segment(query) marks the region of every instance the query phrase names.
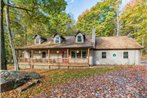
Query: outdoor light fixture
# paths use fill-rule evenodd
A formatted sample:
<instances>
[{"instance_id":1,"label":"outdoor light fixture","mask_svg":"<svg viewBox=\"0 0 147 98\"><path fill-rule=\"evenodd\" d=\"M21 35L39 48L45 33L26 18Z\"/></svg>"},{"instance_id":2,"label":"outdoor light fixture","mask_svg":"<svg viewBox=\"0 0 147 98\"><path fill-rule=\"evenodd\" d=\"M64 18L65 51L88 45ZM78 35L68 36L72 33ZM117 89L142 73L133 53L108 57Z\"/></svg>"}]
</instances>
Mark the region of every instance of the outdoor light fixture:
<instances>
[{"instance_id":1,"label":"outdoor light fixture","mask_svg":"<svg viewBox=\"0 0 147 98\"><path fill-rule=\"evenodd\" d=\"M41 53L41 51L38 52Z\"/></svg>"},{"instance_id":2,"label":"outdoor light fixture","mask_svg":"<svg viewBox=\"0 0 147 98\"><path fill-rule=\"evenodd\" d=\"M78 53L79 53L79 50L75 51Z\"/></svg>"},{"instance_id":3,"label":"outdoor light fixture","mask_svg":"<svg viewBox=\"0 0 147 98\"><path fill-rule=\"evenodd\" d=\"M59 51L56 51L56 53L59 53Z\"/></svg>"}]
</instances>

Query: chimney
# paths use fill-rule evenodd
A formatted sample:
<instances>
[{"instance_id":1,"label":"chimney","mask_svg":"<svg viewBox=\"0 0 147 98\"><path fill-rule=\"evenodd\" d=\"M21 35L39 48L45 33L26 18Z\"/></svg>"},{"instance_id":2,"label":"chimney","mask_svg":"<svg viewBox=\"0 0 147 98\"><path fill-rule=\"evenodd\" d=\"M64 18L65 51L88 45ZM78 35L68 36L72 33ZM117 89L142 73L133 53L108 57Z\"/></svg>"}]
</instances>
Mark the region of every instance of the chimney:
<instances>
[{"instance_id":1,"label":"chimney","mask_svg":"<svg viewBox=\"0 0 147 98\"><path fill-rule=\"evenodd\" d=\"M95 43L96 39L95 28L93 26L92 31L92 42L94 49L95 47Z\"/></svg>"}]
</instances>

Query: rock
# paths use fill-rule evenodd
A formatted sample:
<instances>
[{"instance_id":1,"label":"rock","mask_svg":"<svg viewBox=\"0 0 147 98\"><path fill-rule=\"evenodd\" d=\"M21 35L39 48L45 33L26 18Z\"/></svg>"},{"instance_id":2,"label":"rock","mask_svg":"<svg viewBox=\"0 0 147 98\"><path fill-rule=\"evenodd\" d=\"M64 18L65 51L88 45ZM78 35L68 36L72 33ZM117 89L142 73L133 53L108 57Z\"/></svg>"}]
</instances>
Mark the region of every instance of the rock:
<instances>
[{"instance_id":1,"label":"rock","mask_svg":"<svg viewBox=\"0 0 147 98\"><path fill-rule=\"evenodd\" d=\"M26 78L27 77L30 79L38 79L42 77L37 73L33 72L27 72L26 74Z\"/></svg>"},{"instance_id":2,"label":"rock","mask_svg":"<svg viewBox=\"0 0 147 98\"><path fill-rule=\"evenodd\" d=\"M14 71L2 70L4 71L0 71L0 76L1 74L0 80L0 84L1 88L0 92L5 92L16 88L22 85L32 79L38 79L42 77L37 73L33 72L24 72Z\"/></svg>"},{"instance_id":3,"label":"rock","mask_svg":"<svg viewBox=\"0 0 147 98\"><path fill-rule=\"evenodd\" d=\"M40 83L40 80L31 80L33 81L28 82L22 86L18 88L17 89L17 90L19 93L26 90L31 87L37 84L38 83Z\"/></svg>"}]
</instances>

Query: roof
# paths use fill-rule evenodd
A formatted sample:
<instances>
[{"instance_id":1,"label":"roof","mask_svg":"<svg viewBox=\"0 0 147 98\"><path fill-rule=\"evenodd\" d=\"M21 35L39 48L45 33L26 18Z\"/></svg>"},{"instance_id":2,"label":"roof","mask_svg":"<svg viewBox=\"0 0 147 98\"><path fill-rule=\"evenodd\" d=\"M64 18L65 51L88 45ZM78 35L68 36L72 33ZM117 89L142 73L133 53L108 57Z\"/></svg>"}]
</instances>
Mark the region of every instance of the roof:
<instances>
[{"instance_id":1,"label":"roof","mask_svg":"<svg viewBox=\"0 0 147 98\"><path fill-rule=\"evenodd\" d=\"M128 36L114 36L112 37L97 37L96 40L96 47L94 48L99 49L139 49L143 48L140 44L135 41L135 39L127 37Z\"/></svg>"},{"instance_id":2,"label":"roof","mask_svg":"<svg viewBox=\"0 0 147 98\"><path fill-rule=\"evenodd\" d=\"M53 39L56 35L58 35L63 39L65 39L63 36L58 33L56 33L53 35Z\"/></svg>"},{"instance_id":3,"label":"roof","mask_svg":"<svg viewBox=\"0 0 147 98\"><path fill-rule=\"evenodd\" d=\"M128 38L127 36L123 36L115 37L117 36L109 37L96 37L96 43L95 47L93 47L92 38L92 36L90 35L85 35L85 42L83 43L75 43L75 36L65 36L65 41L64 41L60 44L54 44L53 39L52 37L48 38L48 41L41 44L27 45L29 46L19 47L15 49L47 49L62 48L86 48L101 49L101 50L106 49L139 49L144 48L141 45L136 42L133 38Z\"/></svg>"},{"instance_id":4,"label":"roof","mask_svg":"<svg viewBox=\"0 0 147 98\"><path fill-rule=\"evenodd\" d=\"M48 38L48 41L44 43L40 44L36 44L22 47L15 48L18 49L47 49L47 48L51 49L52 47L52 49L57 48L92 48L91 36L90 35L86 35L86 39L84 43L75 43L75 37L73 36L67 36L63 38L65 38L65 42L64 40L61 44L54 44L53 39L52 37Z\"/></svg>"},{"instance_id":5,"label":"roof","mask_svg":"<svg viewBox=\"0 0 147 98\"><path fill-rule=\"evenodd\" d=\"M33 37L34 40L38 35L39 37L40 35L41 39L46 40L48 39L39 34L35 34Z\"/></svg>"}]
</instances>

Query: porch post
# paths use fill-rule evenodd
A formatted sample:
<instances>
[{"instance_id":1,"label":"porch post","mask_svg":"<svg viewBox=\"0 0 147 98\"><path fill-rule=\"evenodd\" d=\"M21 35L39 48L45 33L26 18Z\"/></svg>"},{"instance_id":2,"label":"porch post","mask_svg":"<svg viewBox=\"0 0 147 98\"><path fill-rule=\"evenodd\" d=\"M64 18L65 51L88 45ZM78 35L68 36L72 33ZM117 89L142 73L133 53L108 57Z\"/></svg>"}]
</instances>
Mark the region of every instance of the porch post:
<instances>
[{"instance_id":1,"label":"porch post","mask_svg":"<svg viewBox=\"0 0 147 98\"><path fill-rule=\"evenodd\" d=\"M67 63L69 63L69 49L67 49Z\"/></svg>"},{"instance_id":2,"label":"porch post","mask_svg":"<svg viewBox=\"0 0 147 98\"><path fill-rule=\"evenodd\" d=\"M48 66L50 62L50 50L48 48Z\"/></svg>"},{"instance_id":3,"label":"porch post","mask_svg":"<svg viewBox=\"0 0 147 98\"><path fill-rule=\"evenodd\" d=\"M87 53L88 51L87 55L88 57L88 66L89 64L89 60L90 50L88 47Z\"/></svg>"},{"instance_id":4,"label":"porch post","mask_svg":"<svg viewBox=\"0 0 147 98\"><path fill-rule=\"evenodd\" d=\"M32 69L33 67L33 50L31 50L31 65L30 63Z\"/></svg>"},{"instance_id":5,"label":"porch post","mask_svg":"<svg viewBox=\"0 0 147 98\"><path fill-rule=\"evenodd\" d=\"M18 60L19 50L16 50L16 55L18 63L19 61Z\"/></svg>"}]
</instances>

